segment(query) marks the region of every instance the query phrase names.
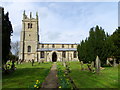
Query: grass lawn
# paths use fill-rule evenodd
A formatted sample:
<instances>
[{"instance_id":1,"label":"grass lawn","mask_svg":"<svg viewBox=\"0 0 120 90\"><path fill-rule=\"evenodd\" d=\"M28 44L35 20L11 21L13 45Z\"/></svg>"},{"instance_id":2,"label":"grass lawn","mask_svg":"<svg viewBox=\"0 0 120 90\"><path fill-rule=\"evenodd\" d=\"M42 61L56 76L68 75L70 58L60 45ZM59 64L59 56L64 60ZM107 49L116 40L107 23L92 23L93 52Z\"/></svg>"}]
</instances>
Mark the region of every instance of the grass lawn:
<instances>
[{"instance_id":1,"label":"grass lawn","mask_svg":"<svg viewBox=\"0 0 120 90\"><path fill-rule=\"evenodd\" d=\"M81 71L80 68L80 63L78 62L70 62L71 73L70 74L75 83L78 88L118 88L118 67L105 67L105 68L103 71L102 69L99 75L97 74L92 73L88 71Z\"/></svg>"},{"instance_id":2,"label":"grass lawn","mask_svg":"<svg viewBox=\"0 0 120 90\"><path fill-rule=\"evenodd\" d=\"M17 68L16 71L8 75L3 76L2 79L2 88L27 88L31 87L35 84L36 80L40 80L38 81L43 82L45 78L48 74L51 66L53 64L51 63L45 63L37 64L39 63L34 63L34 65L33 67L31 63L25 63L23 64L16 65Z\"/></svg>"}]
</instances>

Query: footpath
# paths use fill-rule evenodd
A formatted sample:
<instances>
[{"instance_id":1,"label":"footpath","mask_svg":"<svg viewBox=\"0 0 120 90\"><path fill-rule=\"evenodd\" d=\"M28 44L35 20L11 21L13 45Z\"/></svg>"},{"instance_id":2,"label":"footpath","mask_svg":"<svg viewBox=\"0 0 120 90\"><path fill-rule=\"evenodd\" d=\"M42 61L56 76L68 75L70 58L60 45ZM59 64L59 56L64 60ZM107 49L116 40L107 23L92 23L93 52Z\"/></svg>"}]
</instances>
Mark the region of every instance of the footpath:
<instances>
[{"instance_id":1,"label":"footpath","mask_svg":"<svg viewBox=\"0 0 120 90\"><path fill-rule=\"evenodd\" d=\"M57 69L57 67L56 62L54 62L50 71L50 72L43 83L42 82L42 87L40 88L58 88L59 87L58 84Z\"/></svg>"}]
</instances>

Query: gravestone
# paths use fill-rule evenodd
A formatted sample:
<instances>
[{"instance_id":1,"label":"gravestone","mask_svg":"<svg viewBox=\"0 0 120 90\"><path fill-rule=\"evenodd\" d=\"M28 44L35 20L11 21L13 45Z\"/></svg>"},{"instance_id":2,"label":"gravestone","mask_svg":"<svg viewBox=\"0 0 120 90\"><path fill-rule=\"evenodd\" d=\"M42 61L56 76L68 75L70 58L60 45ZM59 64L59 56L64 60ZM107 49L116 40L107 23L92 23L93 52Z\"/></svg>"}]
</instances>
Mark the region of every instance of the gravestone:
<instances>
[{"instance_id":1,"label":"gravestone","mask_svg":"<svg viewBox=\"0 0 120 90\"><path fill-rule=\"evenodd\" d=\"M96 74L97 73L101 72L100 71L101 63L99 57L97 55L95 63Z\"/></svg>"},{"instance_id":2,"label":"gravestone","mask_svg":"<svg viewBox=\"0 0 120 90\"><path fill-rule=\"evenodd\" d=\"M115 68L116 64L116 59L114 57L113 61L113 65Z\"/></svg>"},{"instance_id":3,"label":"gravestone","mask_svg":"<svg viewBox=\"0 0 120 90\"><path fill-rule=\"evenodd\" d=\"M33 58L32 61L32 67L34 63L34 62Z\"/></svg>"},{"instance_id":4,"label":"gravestone","mask_svg":"<svg viewBox=\"0 0 120 90\"><path fill-rule=\"evenodd\" d=\"M94 70L94 61L92 61L91 66L90 66L93 72Z\"/></svg>"},{"instance_id":5,"label":"gravestone","mask_svg":"<svg viewBox=\"0 0 120 90\"><path fill-rule=\"evenodd\" d=\"M80 62L81 66L81 70L84 70L83 63L83 61Z\"/></svg>"},{"instance_id":6,"label":"gravestone","mask_svg":"<svg viewBox=\"0 0 120 90\"><path fill-rule=\"evenodd\" d=\"M112 65L107 58L106 64L112 66Z\"/></svg>"}]
</instances>

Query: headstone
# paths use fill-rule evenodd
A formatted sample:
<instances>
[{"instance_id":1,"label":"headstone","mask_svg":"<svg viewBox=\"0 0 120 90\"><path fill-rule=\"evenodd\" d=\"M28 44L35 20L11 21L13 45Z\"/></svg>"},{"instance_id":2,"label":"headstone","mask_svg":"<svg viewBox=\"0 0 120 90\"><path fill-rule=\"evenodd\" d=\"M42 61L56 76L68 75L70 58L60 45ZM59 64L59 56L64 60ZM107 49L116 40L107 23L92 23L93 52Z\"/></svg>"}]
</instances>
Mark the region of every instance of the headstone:
<instances>
[{"instance_id":1,"label":"headstone","mask_svg":"<svg viewBox=\"0 0 120 90\"><path fill-rule=\"evenodd\" d=\"M114 57L113 61L113 65L115 68L116 64L116 59Z\"/></svg>"},{"instance_id":2,"label":"headstone","mask_svg":"<svg viewBox=\"0 0 120 90\"><path fill-rule=\"evenodd\" d=\"M84 70L83 65L83 61L80 62L81 66L81 70Z\"/></svg>"},{"instance_id":3,"label":"headstone","mask_svg":"<svg viewBox=\"0 0 120 90\"><path fill-rule=\"evenodd\" d=\"M112 66L112 65L107 58L106 64Z\"/></svg>"},{"instance_id":4,"label":"headstone","mask_svg":"<svg viewBox=\"0 0 120 90\"><path fill-rule=\"evenodd\" d=\"M99 57L97 55L95 63L96 65L95 64L96 72L97 73L101 72L100 71L101 63Z\"/></svg>"},{"instance_id":5,"label":"headstone","mask_svg":"<svg viewBox=\"0 0 120 90\"><path fill-rule=\"evenodd\" d=\"M91 66L90 66L93 72L94 70L94 61L92 61Z\"/></svg>"},{"instance_id":6,"label":"headstone","mask_svg":"<svg viewBox=\"0 0 120 90\"><path fill-rule=\"evenodd\" d=\"M34 62L33 58L32 61L32 67L34 63Z\"/></svg>"}]
</instances>

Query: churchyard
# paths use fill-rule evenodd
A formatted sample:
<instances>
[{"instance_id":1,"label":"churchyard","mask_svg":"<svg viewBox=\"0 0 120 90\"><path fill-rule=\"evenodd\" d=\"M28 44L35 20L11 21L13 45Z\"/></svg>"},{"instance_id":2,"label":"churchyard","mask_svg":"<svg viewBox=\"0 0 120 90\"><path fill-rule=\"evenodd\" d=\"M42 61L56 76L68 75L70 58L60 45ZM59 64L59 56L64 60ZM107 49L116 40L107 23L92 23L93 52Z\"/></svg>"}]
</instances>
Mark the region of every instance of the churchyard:
<instances>
[{"instance_id":1,"label":"churchyard","mask_svg":"<svg viewBox=\"0 0 120 90\"><path fill-rule=\"evenodd\" d=\"M99 67L98 70L99 68L98 73L95 66L94 68L93 61L91 64L87 64L82 62L76 61L69 61L65 62L47 62L41 63L35 62L32 67L32 63L31 62L27 63L23 62L25 63L19 64L15 64L16 66L16 70L13 72L7 75L4 75L3 78L3 88L42 88L42 84L43 82L47 82L45 79L46 77L50 79L48 81L53 78L52 76L57 77L58 81L56 82L57 88L70 88L74 89L81 88L118 88L119 84L118 79L118 68L120 68L120 65L118 65L114 67ZM54 63L56 66L57 73L58 74L47 77L49 74L51 70L49 69L51 68ZM49 81L48 85L50 83ZM51 88L53 87L48 87Z\"/></svg>"},{"instance_id":2,"label":"churchyard","mask_svg":"<svg viewBox=\"0 0 120 90\"><path fill-rule=\"evenodd\" d=\"M32 64L33 63L25 63L16 65L16 64L15 62L16 69L15 71L9 74L5 75L3 75L2 84L2 88L33 88L35 83L37 82L35 81L39 80L40 83L38 84L41 85L41 84L44 80L47 75L48 75L50 68L52 64L53 63L39 63L41 64L37 63L34 63L33 67Z\"/></svg>"}]
</instances>

